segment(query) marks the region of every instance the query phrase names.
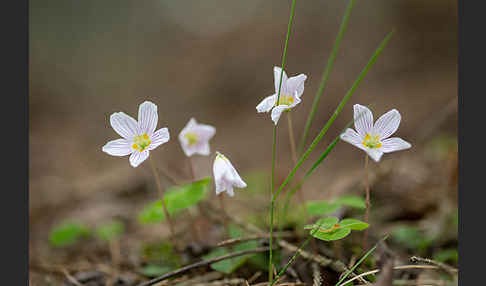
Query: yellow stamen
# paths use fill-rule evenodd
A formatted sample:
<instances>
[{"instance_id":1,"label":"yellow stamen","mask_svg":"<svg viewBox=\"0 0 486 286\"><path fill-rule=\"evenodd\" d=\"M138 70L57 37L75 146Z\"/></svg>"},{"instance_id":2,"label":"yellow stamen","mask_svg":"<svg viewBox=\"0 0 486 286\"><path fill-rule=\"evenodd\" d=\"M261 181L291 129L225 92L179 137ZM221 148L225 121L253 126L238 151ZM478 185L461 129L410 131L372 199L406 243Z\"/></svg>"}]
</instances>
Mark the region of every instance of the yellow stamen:
<instances>
[{"instance_id":1,"label":"yellow stamen","mask_svg":"<svg viewBox=\"0 0 486 286\"><path fill-rule=\"evenodd\" d=\"M133 143L132 148L141 152L145 150L151 143L151 141L149 137L145 132L144 134L135 136L133 140L134 144Z\"/></svg>"},{"instance_id":2,"label":"yellow stamen","mask_svg":"<svg viewBox=\"0 0 486 286\"><path fill-rule=\"evenodd\" d=\"M196 144L198 141L198 135L196 133L192 132L188 132L184 134L184 136L188 141L188 145L190 146Z\"/></svg>"},{"instance_id":3,"label":"yellow stamen","mask_svg":"<svg viewBox=\"0 0 486 286\"><path fill-rule=\"evenodd\" d=\"M364 138L362 143L364 147L366 147L372 149L380 148L382 146L382 142L381 144L380 140L379 136L373 136L367 133Z\"/></svg>"},{"instance_id":4,"label":"yellow stamen","mask_svg":"<svg viewBox=\"0 0 486 286\"><path fill-rule=\"evenodd\" d=\"M289 106L293 104L294 103L294 99L293 97L286 94L281 94L277 105L289 105Z\"/></svg>"}]
</instances>

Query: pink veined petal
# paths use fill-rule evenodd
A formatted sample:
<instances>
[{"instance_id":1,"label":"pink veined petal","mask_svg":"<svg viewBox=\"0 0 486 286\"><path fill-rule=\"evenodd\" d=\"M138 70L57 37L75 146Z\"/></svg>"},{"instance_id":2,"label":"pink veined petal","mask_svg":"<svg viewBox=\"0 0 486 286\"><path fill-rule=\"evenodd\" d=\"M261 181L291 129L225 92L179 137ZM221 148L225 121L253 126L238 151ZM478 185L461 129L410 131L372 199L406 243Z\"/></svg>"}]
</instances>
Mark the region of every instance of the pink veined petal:
<instances>
[{"instance_id":1,"label":"pink veined petal","mask_svg":"<svg viewBox=\"0 0 486 286\"><path fill-rule=\"evenodd\" d=\"M110 117L110 123L113 129L121 136L126 139L132 140L135 136L139 134L139 130L138 123L133 118L122 112L115 112L117 113L113 113Z\"/></svg>"},{"instance_id":2,"label":"pink veined petal","mask_svg":"<svg viewBox=\"0 0 486 286\"><path fill-rule=\"evenodd\" d=\"M344 141L353 145L359 148L360 149L364 150L367 149L363 146L362 142L363 140L361 136L354 130L350 128L347 128L345 132L340 135L340 138Z\"/></svg>"},{"instance_id":3,"label":"pink veined petal","mask_svg":"<svg viewBox=\"0 0 486 286\"><path fill-rule=\"evenodd\" d=\"M272 109L271 116L273 122L277 125L279 119L283 111L284 111L291 107L287 105L278 105Z\"/></svg>"},{"instance_id":4,"label":"pink veined petal","mask_svg":"<svg viewBox=\"0 0 486 286\"><path fill-rule=\"evenodd\" d=\"M231 181L233 185L239 188L244 188L247 186L245 182L243 181L238 173L234 167L231 162L227 161L229 171L229 175L231 175Z\"/></svg>"},{"instance_id":5,"label":"pink veined petal","mask_svg":"<svg viewBox=\"0 0 486 286\"><path fill-rule=\"evenodd\" d=\"M366 148L366 151L369 156L376 162L379 162L381 158L384 153L378 149L370 149Z\"/></svg>"},{"instance_id":6,"label":"pink veined petal","mask_svg":"<svg viewBox=\"0 0 486 286\"><path fill-rule=\"evenodd\" d=\"M153 103L149 101L144 101L139 107L138 119L138 123L142 132L147 134L148 136L152 135L156 128L158 120L157 106Z\"/></svg>"},{"instance_id":7,"label":"pink veined petal","mask_svg":"<svg viewBox=\"0 0 486 286\"><path fill-rule=\"evenodd\" d=\"M402 139L397 137L392 137L394 138L389 138L381 141L382 145L380 149L382 152L387 153L403 150L410 148L411 148L411 144L408 142Z\"/></svg>"},{"instance_id":8,"label":"pink veined petal","mask_svg":"<svg viewBox=\"0 0 486 286\"><path fill-rule=\"evenodd\" d=\"M374 125L373 129L373 133L376 135L380 136L380 139L385 139L392 135L394 133L395 133L399 126L401 120L401 116L399 112L395 109L389 111L383 115L378 119Z\"/></svg>"},{"instance_id":9,"label":"pink veined petal","mask_svg":"<svg viewBox=\"0 0 486 286\"><path fill-rule=\"evenodd\" d=\"M308 77L304 74L299 74L299 75L292 77L288 78L287 82L286 83L288 92L291 93L297 92L297 96L299 97L303 94L304 90L304 83L307 78Z\"/></svg>"},{"instance_id":10,"label":"pink veined petal","mask_svg":"<svg viewBox=\"0 0 486 286\"><path fill-rule=\"evenodd\" d=\"M373 126L373 115L371 111L366 107L358 104L353 105L354 111L354 125L357 132L363 137L372 130Z\"/></svg>"},{"instance_id":11,"label":"pink veined petal","mask_svg":"<svg viewBox=\"0 0 486 286\"><path fill-rule=\"evenodd\" d=\"M218 156L216 156L216 157L213 164L213 173L216 190L217 195L222 192L226 189L226 185L224 177L225 175L225 169L226 171L225 164L224 159L223 159Z\"/></svg>"},{"instance_id":12,"label":"pink veined petal","mask_svg":"<svg viewBox=\"0 0 486 286\"><path fill-rule=\"evenodd\" d=\"M128 155L133 152L132 151L131 147L131 143L129 140L123 139L119 139L111 141L107 143L102 147L102 151L110 155L115 156L124 156Z\"/></svg>"},{"instance_id":13,"label":"pink veined petal","mask_svg":"<svg viewBox=\"0 0 486 286\"><path fill-rule=\"evenodd\" d=\"M274 69L274 76L275 94L277 94L278 96L279 91L280 79L280 75L282 71L283 70L279 67L275 66ZM280 94L282 94L286 93L286 83L288 79L287 75L284 70L282 76L282 81Z\"/></svg>"},{"instance_id":14,"label":"pink veined petal","mask_svg":"<svg viewBox=\"0 0 486 286\"><path fill-rule=\"evenodd\" d=\"M152 150L156 148L160 145L165 143L169 141L170 137L169 133L168 128L161 128L152 134L151 138L150 136L151 143L148 147L148 150Z\"/></svg>"},{"instance_id":15,"label":"pink veined petal","mask_svg":"<svg viewBox=\"0 0 486 286\"><path fill-rule=\"evenodd\" d=\"M276 100L276 94L269 96L262 100L256 107L257 112L261 113L264 112L269 112L275 104Z\"/></svg>"},{"instance_id":16,"label":"pink veined petal","mask_svg":"<svg viewBox=\"0 0 486 286\"><path fill-rule=\"evenodd\" d=\"M132 167L136 167L139 165L148 158L149 154L149 151L145 150L146 151L140 152L136 151L131 154L129 158L130 163Z\"/></svg>"}]
</instances>

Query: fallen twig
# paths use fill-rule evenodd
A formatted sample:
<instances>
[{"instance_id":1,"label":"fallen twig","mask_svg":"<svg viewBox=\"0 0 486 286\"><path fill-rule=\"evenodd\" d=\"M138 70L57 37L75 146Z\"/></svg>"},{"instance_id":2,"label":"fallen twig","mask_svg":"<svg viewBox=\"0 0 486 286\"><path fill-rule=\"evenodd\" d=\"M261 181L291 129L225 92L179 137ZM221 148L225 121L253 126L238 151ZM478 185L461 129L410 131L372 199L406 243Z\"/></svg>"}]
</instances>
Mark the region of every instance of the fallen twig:
<instances>
[{"instance_id":1,"label":"fallen twig","mask_svg":"<svg viewBox=\"0 0 486 286\"><path fill-rule=\"evenodd\" d=\"M178 275L187 271L191 269L200 267L231 258L248 254L263 252L268 251L270 247L263 247L247 250L239 251L221 256L191 264L161 276L145 282L140 283L138 286L147 286L152 285L159 282L171 277Z\"/></svg>"},{"instance_id":2,"label":"fallen twig","mask_svg":"<svg viewBox=\"0 0 486 286\"><path fill-rule=\"evenodd\" d=\"M269 238L271 234L255 234L257 235L252 235L244 237L235 238L226 240L220 242L215 246L224 246L241 242L245 242L247 241L260 239ZM281 237L286 238L294 236L294 234L290 232L282 232L280 233L276 232L278 233L273 233L273 237Z\"/></svg>"},{"instance_id":3,"label":"fallen twig","mask_svg":"<svg viewBox=\"0 0 486 286\"><path fill-rule=\"evenodd\" d=\"M321 286L322 282L321 271L320 273L319 265L316 263L312 263L311 265L313 273L313 286Z\"/></svg>"},{"instance_id":4,"label":"fallen twig","mask_svg":"<svg viewBox=\"0 0 486 286\"><path fill-rule=\"evenodd\" d=\"M410 261L414 263L419 262L430 264L437 266L454 277L455 276L457 275L458 271L457 269L453 267L437 261L431 259L423 258L415 256L411 256L413 257L410 257Z\"/></svg>"},{"instance_id":5,"label":"fallen twig","mask_svg":"<svg viewBox=\"0 0 486 286\"><path fill-rule=\"evenodd\" d=\"M400 265L402 266L397 266L393 267L393 270L416 269L431 269L436 270L441 269L440 267L432 265ZM345 285L355 280L363 277L369 275L374 274L380 272L380 269L376 269L358 275L342 283L341 284L341 285Z\"/></svg>"}]
</instances>

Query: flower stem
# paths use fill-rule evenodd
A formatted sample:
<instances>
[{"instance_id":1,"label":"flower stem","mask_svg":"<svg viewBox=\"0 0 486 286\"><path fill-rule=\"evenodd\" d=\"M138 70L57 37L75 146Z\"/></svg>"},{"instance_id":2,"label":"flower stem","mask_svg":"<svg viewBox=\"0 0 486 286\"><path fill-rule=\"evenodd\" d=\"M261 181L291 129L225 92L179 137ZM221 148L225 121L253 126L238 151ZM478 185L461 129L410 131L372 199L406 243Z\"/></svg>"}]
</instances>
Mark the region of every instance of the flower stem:
<instances>
[{"instance_id":1,"label":"flower stem","mask_svg":"<svg viewBox=\"0 0 486 286\"><path fill-rule=\"evenodd\" d=\"M228 219L228 214L226 211L225 204L223 196L223 193L221 193L216 197L218 197L221 209L224 215L224 225L226 234L226 238L229 239L231 238L230 233Z\"/></svg>"},{"instance_id":2,"label":"flower stem","mask_svg":"<svg viewBox=\"0 0 486 286\"><path fill-rule=\"evenodd\" d=\"M155 163L152 158L152 157L149 156L150 165L155 179L160 198L161 198L163 210L168 222L170 231L171 232L171 236L174 237L175 233L173 223L172 221L165 202L163 198L163 192L161 184L159 175L158 175Z\"/></svg>"},{"instance_id":3,"label":"flower stem","mask_svg":"<svg viewBox=\"0 0 486 286\"><path fill-rule=\"evenodd\" d=\"M365 153L365 157L364 176L365 185L366 199L366 204L365 221L367 224L369 220L370 208L371 204L370 203L370 190L368 176L368 163L369 161L368 154ZM367 249L368 239L368 228L364 231L364 235L362 245L363 249Z\"/></svg>"},{"instance_id":4,"label":"flower stem","mask_svg":"<svg viewBox=\"0 0 486 286\"><path fill-rule=\"evenodd\" d=\"M290 112L287 112L288 125L289 133L289 138L291 150L292 158L294 164L297 163L297 157L295 141L294 136L292 120Z\"/></svg>"},{"instance_id":5,"label":"flower stem","mask_svg":"<svg viewBox=\"0 0 486 286\"><path fill-rule=\"evenodd\" d=\"M277 133L277 125L275 124L273 132L272 160L271 186L271 193L272 201L271 199L270 228L270 238L269 261L269 275L269 282L271 283L273 280L273 232L274 206L275 202L273 198L274 196L275 170L276 145ZM292 0L289 19L287 30L286 38L282 58L280 78L279 87L276 103L277 102L278 104L280 97L282 81L283 77L282 77L285 66L287 50L289 41L291 28L292 26L295 9L295 0Z\"/></svg>"},{"instance_id":6,"label":"flower stem","mask_svg":"<svg viewBox=\"0 0 486 286\"><path fill-rule=\"evenodd\" d=\"M320 85L314 99L312 107L305 125L304 131L299 146L299 153L303 153L305 144L310 128L311 124L314 118L318 105L320 98L324 92L329 75L334 63L339 47L349 19L351 11L354 5L354 0L350 0L347 7L341 24L330 55L324 72L321 81Z\"/></svg>"}]
</instances>

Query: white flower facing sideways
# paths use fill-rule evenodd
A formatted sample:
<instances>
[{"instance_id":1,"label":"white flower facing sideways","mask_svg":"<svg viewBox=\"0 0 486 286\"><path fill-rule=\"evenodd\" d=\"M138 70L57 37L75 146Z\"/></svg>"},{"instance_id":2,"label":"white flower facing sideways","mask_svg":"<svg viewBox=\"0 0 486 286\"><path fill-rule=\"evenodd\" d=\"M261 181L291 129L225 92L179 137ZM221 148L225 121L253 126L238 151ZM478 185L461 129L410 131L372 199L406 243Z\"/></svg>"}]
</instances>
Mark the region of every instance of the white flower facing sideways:
<instances>
[{"instance_id":1,"label":"white flower facing sideways","mask_svg":"<svg viewBox=\"0 0 486 286\"><path fill-rule=\"evenodd\" d=\"M133 118L122 112L113 113L110 117L110 122L113 129L124 138L110 141L102 147L102 151L114 156L123 156L130 155L129 160L132 167L136 167L148 158L149 152L164 143L168 142L170 138L168 128L162 128L155 131L158 120L157 107L153 102L145 101L139 107L138 118L138 122Z\"/></svg>"},{"instance_id":2,"label":"white flower facing sideways","mask_svg":"<svg viewBox=\"0 0 486 286\"><path fill-rule=\"evenodd\" d=\"M356 131L350 128L349 128L339 137L343 140L365 151L374 161L378 162L383 154L402 150L410 148L411 144L400 138L396 137L388 138L398 129L401 119L401 115L395 108L389 111L376 120L375 124L373 124L373 113L366 107L355 103L354 108L354 123Z\"/></svg>"},{"instance_id":3,"label":"white flower facing sideways","mask_svg":"<svg viewBox=\"0 0 486 286\"><path fill-rule=\"evenodd\" d=\"M304 83L307 77L305 74L300 74L296 76L288 78L286 73L283 71L279 102L277 103L280 81L280 75L282 71L281 67L274 67L274 77L275 93L272 95L265 98L255 107L259 113L272 111L270 116L276 125L283 111L290 111L294 107L301 102L300 98L304 91Z\"/></svg>"},{"instance_id":4,"label":"white flower facing sideways","mask_svg":"<svg viewBox=\"0 0 486 286\"><path fill-rule=\"evenodd\" d=\"M201 124L197 123L195 119L191 118L185 127L181 131L178 137L185 155L189 157L194 154L198 154L206 156L210 154L209 140L214 136L216 131L215 127L209 125Z\"/></svg>"},{"instance_id":5,"label":"white flower facing sideways","mask_svg":"<svg viewBox=\"0 0 486 286\"><path fill-rule=\"evenodd\" d=\"M245 188L247 185L241 178L238 173L229 160L229 159L222 154L216 151L216 157L214 161L213 168L213 173L215 182L216 190L216 196L225 191L230 195L228 196L234 196L233 187L241 188Z\"/></svg>"}]
</instances>

